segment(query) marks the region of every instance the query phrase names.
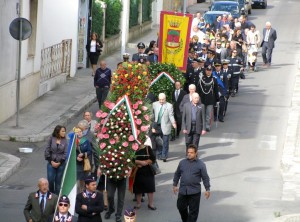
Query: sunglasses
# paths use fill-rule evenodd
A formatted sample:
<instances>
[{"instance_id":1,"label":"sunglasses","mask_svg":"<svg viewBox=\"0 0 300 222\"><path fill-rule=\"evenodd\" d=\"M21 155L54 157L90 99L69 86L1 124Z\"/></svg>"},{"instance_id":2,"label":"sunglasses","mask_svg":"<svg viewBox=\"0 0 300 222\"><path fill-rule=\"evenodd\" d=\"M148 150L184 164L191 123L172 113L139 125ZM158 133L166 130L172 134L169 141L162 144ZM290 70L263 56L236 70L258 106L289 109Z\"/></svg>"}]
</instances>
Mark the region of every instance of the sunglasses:
<instances>
[{"instance_id":1,"label":"sunglasses","mask_svg":"<svg viewBox=\"0 0 300 222\"><path fill-rule=\"evenodd\" d=\"M68 207L68 204L64 203L59 203L59 207L60 206Z\"/></svg>"}]
</instances>

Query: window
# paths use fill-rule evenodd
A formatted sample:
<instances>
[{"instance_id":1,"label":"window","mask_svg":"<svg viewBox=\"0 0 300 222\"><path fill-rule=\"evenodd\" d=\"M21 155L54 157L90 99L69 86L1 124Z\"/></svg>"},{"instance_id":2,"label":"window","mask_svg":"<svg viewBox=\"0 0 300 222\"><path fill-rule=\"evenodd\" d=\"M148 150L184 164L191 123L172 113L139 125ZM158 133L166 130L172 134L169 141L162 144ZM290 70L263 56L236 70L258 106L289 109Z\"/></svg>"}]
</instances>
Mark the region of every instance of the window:
<instances>
[{"instance_id":1,"label":"window","mask_svg":"<svg viewBox=\"0 0 300 222\"><path fill-rule=\"evenodd\" d=\"M32 26L32 33L28 41L28 57L33 57L35 56L36 44L36 38L37 24L37 20L38 4L38 0L30 0L30 4L29 6L30 12L29 19Z\"/></svg>"}]
</instances>

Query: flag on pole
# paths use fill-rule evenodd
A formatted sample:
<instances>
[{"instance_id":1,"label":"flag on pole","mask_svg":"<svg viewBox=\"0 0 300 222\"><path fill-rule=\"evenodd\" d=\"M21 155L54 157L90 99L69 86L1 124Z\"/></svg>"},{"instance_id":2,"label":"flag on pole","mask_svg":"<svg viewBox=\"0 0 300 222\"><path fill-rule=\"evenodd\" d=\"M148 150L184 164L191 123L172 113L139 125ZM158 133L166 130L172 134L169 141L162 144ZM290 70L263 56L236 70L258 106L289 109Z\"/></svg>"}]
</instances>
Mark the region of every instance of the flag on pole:
<instances>
[{"instance_id":1,"label":"flag on pole","mask_svg":"<svg viewBox=\"0 0 300 222\"><path fill-rule=\"evenodd\" d=\"M62 195L67 195L70 200L70 207L69 211L73 216L75 212L75 205L77 190L77 179L76 158L76 137L75 133L70 134L72 135L69 134L70 138L69 146L68 148L69 152L69 156L68 156L66 165L63 177L62 182L60 193L60 197Z\"/></svg>"},{"instance_id":2,"label":"flag on pole","mask_svg":"<svg viewBox=\"0 0 300 222\"><path fill-rule=\"evenodd\" d=\"M187 63L189 44L191 24L192 22L192 15L179 13L162 11L160 17L160 33L159 39L160 37L159 46L160 51L159 54L159 62L163 63L174 64L179 70L185 71Z\"/></svg>"}]
</instances>

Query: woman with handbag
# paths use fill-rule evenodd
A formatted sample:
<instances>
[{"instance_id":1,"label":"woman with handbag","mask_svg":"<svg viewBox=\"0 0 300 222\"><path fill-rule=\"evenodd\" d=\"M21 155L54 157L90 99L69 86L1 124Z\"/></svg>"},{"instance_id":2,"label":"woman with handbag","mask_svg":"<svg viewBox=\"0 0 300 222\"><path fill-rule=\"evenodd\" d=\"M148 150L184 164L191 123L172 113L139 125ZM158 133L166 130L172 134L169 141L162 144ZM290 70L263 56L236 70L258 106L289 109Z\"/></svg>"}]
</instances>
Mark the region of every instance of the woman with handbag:
<instances>
[{"instance_id":1,"label":"woman with handbag","mask_svg":"<svg viewBox=\"0 0 300 222\"><path fill-rule=\"evenodd\" d=\"M137 169L133 186L133 193L135 193L137 198L137 204L134 209L139 209L141 206L142 193L147 193L148 197L148 209L152 210L156 210L156 207L154 205L155 180L155 171L151 165L155 163L156 159L154 154L150 146L147 146L143 145L136 153L135 163L138 169Z\"/></svg>"},{"instance_id":2,"label":"woman with handbag","mask_svg":"<svg viewBox=\"0 0 300 222\"><path fill-rule=\"evenodd\" d=\"M91 170L91 164L92 150L91 145L87 137L87 133L88 131L89 130L78 127L74 129L74 131L77 135L76 142L76 152L77 160L76 164L77 168L77 180L79 180L79 191L81 192L85 189L85 185L84 181L86 177L90 174Z\"/></svg>"},{"instance_id":3,"label":"woman with handbag","mask_svg":"<svg viewBox=\"0 0 300 222\"><path fill-rule=\"evenodd\" d=\"M96 71L99 57L101 54L103 45L101 41L98 38L98 37L97 33L93 32L91 36L91 40L87 42L86 48L90 61L93 71L92 76L94 76Z\"/></svg>"},{"instance_id":4,"label":"woman with handbag","mask_svg":"<svg viewBox=\"0 0 300 222\"><path fill-rule=\"evenodd\" d=\"M60 191L61 186L61 182L65 167L65 160L67 159L68 145L68 144L67 140L65 136L66 132L66 128L63 126L57 125L54 130L51 137L48 139L45 150L45 158L48 162L47 167L47 177L49 184L49 191L58 195Z\"/></svg>"}]
</instances>

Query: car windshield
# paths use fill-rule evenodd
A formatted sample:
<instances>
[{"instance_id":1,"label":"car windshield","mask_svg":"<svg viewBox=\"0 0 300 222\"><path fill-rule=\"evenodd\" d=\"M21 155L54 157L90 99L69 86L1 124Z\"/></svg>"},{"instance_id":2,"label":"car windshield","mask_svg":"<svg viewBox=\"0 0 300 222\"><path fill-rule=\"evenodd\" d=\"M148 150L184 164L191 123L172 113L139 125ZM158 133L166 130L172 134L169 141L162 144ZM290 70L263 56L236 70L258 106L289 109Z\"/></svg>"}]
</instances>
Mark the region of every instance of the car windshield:
<instances>
[{"instance_id":1,"label":"car windshield","mask_svg":"<svg viewBox=\"0 0 300 222\"><path fill-rule=\"evenodd\" d=\"M211 26L213 24L216 19L217 15L215 14L205 14L204 17L205 22L210 24Z\"/></svg>"},{"instance_id":2,"label":"car windshield","mask_svg":"<svg viewBox=\"0 0 300 222\"><path fill-rule=\"evenodd\" d=\"M237 5L229 4L214 4L211 9L211 11L224 11L231 12L231 14L235 14L239 12L239 9Z\"/></svg>"}]
</instances>

